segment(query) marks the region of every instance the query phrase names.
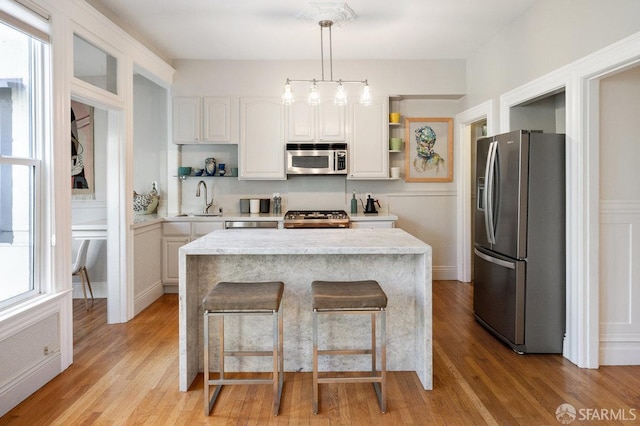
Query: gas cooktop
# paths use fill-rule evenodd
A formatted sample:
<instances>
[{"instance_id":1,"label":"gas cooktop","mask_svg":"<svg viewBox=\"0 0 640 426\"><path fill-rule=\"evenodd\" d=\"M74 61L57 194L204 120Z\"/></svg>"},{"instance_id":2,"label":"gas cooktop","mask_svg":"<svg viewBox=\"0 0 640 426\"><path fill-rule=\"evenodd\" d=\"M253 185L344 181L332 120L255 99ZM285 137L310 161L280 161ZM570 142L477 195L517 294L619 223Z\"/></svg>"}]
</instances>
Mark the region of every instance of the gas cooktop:
<instances>
[{"instance_id":1,"label":"gas cooktop","mask_svg":"<svg viewBox=\"0 0 640 426\"><path fill-rule=\"evenodd\" d=\"M344 210L290 210L284 216L284 228L349 228L349 217Z\"/></svg>"}]
</instances>

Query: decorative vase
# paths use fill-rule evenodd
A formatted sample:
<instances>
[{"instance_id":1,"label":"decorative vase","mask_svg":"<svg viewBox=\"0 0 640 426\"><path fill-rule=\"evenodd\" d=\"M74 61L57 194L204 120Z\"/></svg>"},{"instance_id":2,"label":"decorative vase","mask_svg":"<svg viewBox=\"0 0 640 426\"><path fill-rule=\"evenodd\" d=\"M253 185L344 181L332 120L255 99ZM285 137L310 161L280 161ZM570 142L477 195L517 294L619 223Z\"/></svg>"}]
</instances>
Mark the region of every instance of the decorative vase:
<instances>
[{"instance_id":1,"label":"decorative vase","mask_svg":"<svg viewBox=\"0 0 640 426\"><path fill-rule=\"evenodd\" d=\"M216 162L215 158L207 158L205 161L205 175L208 176L212 176L215 174L216 168Z\"/></svg>"},{"instance_id":2,"label":"decorative vase","mask_svg":"<svg viewBox=\"0 0 640 426\"><path fill-rule=\"evenodd\" d=\"M218 166L218 170L219 176L224 176L226 173L225 165L224 163L220 163Z\"/></svg>"}]
</instances>

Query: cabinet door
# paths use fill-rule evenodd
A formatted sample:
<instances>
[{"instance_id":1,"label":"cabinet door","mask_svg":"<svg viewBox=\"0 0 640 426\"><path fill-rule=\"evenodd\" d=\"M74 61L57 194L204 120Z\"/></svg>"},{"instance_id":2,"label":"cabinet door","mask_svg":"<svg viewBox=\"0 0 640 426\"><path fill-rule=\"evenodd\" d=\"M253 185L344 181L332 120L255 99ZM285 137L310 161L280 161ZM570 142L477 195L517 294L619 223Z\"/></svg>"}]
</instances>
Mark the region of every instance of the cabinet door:
<instances>
[{"instance_id":1,"label":"cabinet door","mask_svg":"<svg viewBox=\"0 0 640 426\"><path fill-rule=\"evenodd\" d=\"M394 221L352 221L350 224L350 228L355 229L367 229L394 228Z\"/></svg>"},{"instance_id":2,"label":"cabinet door","mask_svg":"<svg viewBox=\"0 0 640 426\"><path fill-rule=\"evenodd\" d=\"M203 100L203 140L210 142L238 142L237 127L238 129L237 108L237 98L225 97L205 97Z\"/></svg>"},{"instance_id":3,"label":"cabinet door","mask_svg":"<svg viewBox=\"0 0 640 426\"><path fill-rule=\"evenodd\" d=\"M192 143L200 141L201 109L201 101L199 97L175 97L173 100L173 137L174 143Z\"/></svg>"},{"instance_id":4,"label":"cabinet door","mask_svg":"<svg viewBox=\"0 0 640 426\"><path fill-rule=\"evenodd\" d=\"M388 133L387 116L388 106L378 103L368 106L364 106L358 103L353 103L351 109L351 137L351 141L349 145L349 178L361 179L374 178L388 178L388 163L389 159L387 137Z\"/></svg>"},{"instance_id":5,"label":"cabinet door","mask_svg":"<svg viewBox=\"0 0 640 426\"><path fill-rule=\"evenodd\" d=\"M308 104L308 102L301 100L292 104L287 108L288 114L288 130L287 139L291 142L310 142L315 140L315 132L314 128L315 120L315 107Z\"/></svg>"},{"instance_id":6,"label":"cabinet door","mask_svg":"<svg viewBox=\"0 0 640 426\"><path fill-rule=\"evenodd\" d=\"M224 223L221 219L220 221L208 222L192 222L192 240L194 240L208 234L209 233L218 230L224 230Z\"/></svg>"},{"instance_id":7,"label":"cabinet door","mask_svg":"<svg viewBox=\"0 0 640 426\"><path fill-rule=\"evenodd\" d=\"M318 140L324 142L345 141L346 139L345 106L341 106L335 105L333 99L327 99L318 106L318 121L316 133Z\"/></svg>"},{"instance_id":8,"label":"cabinet door","mask_svg":"<svg viewBox=\"0 0 640 426\"><path fill-rule=\"evenodd\" d=\"M178 283L179 273L179 256L178 249L189 242L189 237L162 237L162 281L164 284L171 283Z\"/></svg>"},{"instance_id":9,"label":"cabinet door","mask_svg":"<svg viewBox=\"0 0 640 426\"><path fill-rule=\"evenodd\" d=\"M241 129L239 153L239 179L267 180L272 179L286 179L285 170L284 129L284 105L279 97L259 98L241 98Z\"/></svg>"}]
</instances>

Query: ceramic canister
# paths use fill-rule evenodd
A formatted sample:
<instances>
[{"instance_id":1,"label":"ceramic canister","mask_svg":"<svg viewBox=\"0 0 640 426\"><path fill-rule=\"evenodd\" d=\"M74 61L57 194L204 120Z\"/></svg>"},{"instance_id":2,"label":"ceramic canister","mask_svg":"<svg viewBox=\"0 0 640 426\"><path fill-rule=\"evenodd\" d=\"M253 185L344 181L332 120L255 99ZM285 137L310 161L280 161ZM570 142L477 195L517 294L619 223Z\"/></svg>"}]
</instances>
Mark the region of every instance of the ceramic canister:
<instances>
[{"instance_id":1,"label":"ceramic canister","mask_svg":"<svg viewBox=\"0 0 640 426\"><path fill-rule=\"evenodd\" d=\"M250 199L250 213L260 213L260 199Z\"/></svg>"}]
</instances>

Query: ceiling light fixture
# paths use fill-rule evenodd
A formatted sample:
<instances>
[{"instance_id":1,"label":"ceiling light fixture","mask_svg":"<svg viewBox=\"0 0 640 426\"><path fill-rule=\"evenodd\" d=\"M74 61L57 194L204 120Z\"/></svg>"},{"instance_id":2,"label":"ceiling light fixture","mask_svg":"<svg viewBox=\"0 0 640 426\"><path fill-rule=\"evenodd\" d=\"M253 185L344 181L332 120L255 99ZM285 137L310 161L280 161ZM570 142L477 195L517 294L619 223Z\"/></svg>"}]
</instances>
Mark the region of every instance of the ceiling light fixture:
<instances>
[{"instance_id":1,"label":"ceiling light fixture","mask_svg":"<svg viewBox=\"0 0 640 426\"><path fill-rule=\"evenodd\" d=\"M284 105L291 105L294 101L294 96L292 92L291 83L305 82L311 83L311 87L308 99L309 104L314 105L319 104L321 100L318 90L318 84L328 83L337 84L334 97L334 103L337 105L347 105L348 96L344 84L359 84L363 85L363 90L359 100L361 104L367 106L372 104L372 97L370 88L368 84L368 80L334 80L333 75L332 40L332 26L349 22L357 17L356 13L344 2L332 2L330 3L310 3L306 10L302 11L298 16L304 19L316 19L320 27L321 67L321 79L293 79L287 78L284 88L284 92L282 98ZM325 80L325 72L324 55L325 51L324 42L324 29L328 29L329 44L329 78Z\"/></svg>"}]
</instances>

